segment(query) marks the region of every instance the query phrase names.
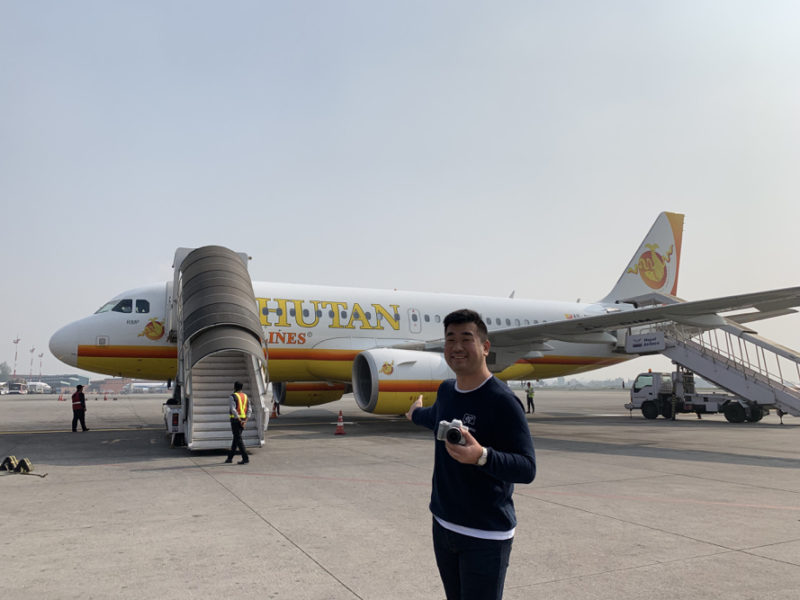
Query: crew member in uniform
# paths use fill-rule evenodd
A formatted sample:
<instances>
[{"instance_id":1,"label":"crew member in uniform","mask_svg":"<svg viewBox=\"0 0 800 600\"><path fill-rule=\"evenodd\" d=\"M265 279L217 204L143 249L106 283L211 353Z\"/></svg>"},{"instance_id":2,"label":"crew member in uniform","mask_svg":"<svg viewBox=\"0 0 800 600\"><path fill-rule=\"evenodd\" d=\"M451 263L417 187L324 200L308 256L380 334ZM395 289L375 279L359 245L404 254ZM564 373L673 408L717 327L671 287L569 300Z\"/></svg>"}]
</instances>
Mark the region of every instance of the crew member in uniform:
<instances>
[{"instance_id":1,"label":"crew member in uniform","mask_svg":"<svg viewBox=\"0 0 800 600\"><path fill-rule=\"evenodd\" d=\"M86 427L85 420L86 405L85 396L83 392L83 385L76 385L76 391L72 396L72 408L73 412L72 427L73 432L77 432L77 424L79 420L83 431L87 431L90 430Z\"/></svg>"},{"instance_id":2,"label":"crew member in uniform","mask_svg":"<svg viewBox=\"0 0 800 600\"><path fill-rule=\"evenodd\" d=\"M234 391L230 398L229 410L233 439L230 451L225 462L230 464L237 451L237 447L240 450L242 459L237 464L247 464L249 460L245 445L242 438L242 433L245 427L247 420L253 412L247 396L242 390L244 385L237 380L234 384Z\"/></svg>"},{"instance_id":3,"label":"crew member in uniform","mask_svg":"<svg viewBox=\"0 0 800 600\"><path fill-rule=\"evenodd\" d=\"M527 408L526 412L532 414L535 412L534 399L535 391L530 381L527 384L526 392L527 404Z\"/></svg>"}]
</instances>

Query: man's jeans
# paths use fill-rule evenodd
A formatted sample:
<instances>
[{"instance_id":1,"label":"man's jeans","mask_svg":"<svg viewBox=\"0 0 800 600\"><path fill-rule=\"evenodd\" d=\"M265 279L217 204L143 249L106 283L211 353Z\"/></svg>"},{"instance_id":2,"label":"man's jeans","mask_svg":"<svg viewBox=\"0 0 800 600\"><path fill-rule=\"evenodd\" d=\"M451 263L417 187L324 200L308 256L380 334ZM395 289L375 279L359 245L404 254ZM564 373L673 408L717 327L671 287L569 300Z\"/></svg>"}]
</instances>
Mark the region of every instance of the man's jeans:
<instances>
[{"instance_id":1,"label":"man's jeans","mask_svg":"<svg viewBox=\"0 0 800 600\"><path fill-rule=\"evenodd\" d=\"M481 600L502 599L504 582L508 565L513 539L503 540L486 540L463 535L446 529L433 518L433 542L436 561L448 600Z\"/></svg>"}]
</instances>

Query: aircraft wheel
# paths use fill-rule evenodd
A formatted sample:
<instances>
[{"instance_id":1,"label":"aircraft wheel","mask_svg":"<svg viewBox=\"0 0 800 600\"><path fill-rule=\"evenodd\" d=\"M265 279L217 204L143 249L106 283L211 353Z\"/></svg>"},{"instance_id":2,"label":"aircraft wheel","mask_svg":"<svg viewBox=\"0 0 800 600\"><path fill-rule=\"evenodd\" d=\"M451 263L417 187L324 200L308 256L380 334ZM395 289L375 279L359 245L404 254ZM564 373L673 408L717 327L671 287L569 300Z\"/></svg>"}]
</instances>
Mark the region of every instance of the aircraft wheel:
<instances>
[{"instance_id":1,"label":"aircraft wheel","mask_svg":"<svg viewBox=\"0 0 800 600\"><path fill-rule=\"evenodd\" d=\"M656 405L653 401L647 401L642 404L641 410L643 415L647 419L656 419L659 413L658 409Z\"/></svg>"},{"instance_id":2,"label":"aircraft wheel","mask_svg":"<svg viewBox=\"0 0 800 600\"><path fill-rule=\"evenodd\" d=\"M732 423L741 423L745 421L746 415L745 408L737 402L728 402L723 408L723 412L726 419L727 420Z\"/></svg>"}]
</instances>

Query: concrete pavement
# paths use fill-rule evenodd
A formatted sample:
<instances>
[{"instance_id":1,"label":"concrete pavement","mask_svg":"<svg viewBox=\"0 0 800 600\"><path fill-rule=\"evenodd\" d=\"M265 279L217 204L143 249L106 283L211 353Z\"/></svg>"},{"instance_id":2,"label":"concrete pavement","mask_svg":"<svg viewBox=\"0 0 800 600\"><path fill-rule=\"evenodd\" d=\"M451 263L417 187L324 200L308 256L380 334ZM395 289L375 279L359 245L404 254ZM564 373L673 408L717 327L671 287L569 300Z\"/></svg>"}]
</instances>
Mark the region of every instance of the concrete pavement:
<instances>
[{"instance_id":1,"label":"concrete pavement","mask_svg":"<svg viewBox=\"0 0 800 600\"><path fill-rule=\"evenodd\" d=\"M86 433L70 432L70 402L57 402L53 396L0 396L0 456L28 457L45 478L0 474L0 588L3 598L167 598L401 599L437 600L444 597L433 558L428 503L433 453L431 434L400 419L363 414L350 398L316 408L286 408L270 425L265 448L253 450L249 466L223 465L224 453L170 449L161 422L161 397L131 395L105 401L89 396ZM536 415L530 419L540 471L532 485L518 486L515 496L519 523L506 584L506 599L779 599L800 598L800 420L769 415L760 423L729 424L721 417L680 416L677 422L628 417L624 392L565 392L538 390ZM333 436L338 410L344 410L346 436Z\"/></svg>"}]
</instances>

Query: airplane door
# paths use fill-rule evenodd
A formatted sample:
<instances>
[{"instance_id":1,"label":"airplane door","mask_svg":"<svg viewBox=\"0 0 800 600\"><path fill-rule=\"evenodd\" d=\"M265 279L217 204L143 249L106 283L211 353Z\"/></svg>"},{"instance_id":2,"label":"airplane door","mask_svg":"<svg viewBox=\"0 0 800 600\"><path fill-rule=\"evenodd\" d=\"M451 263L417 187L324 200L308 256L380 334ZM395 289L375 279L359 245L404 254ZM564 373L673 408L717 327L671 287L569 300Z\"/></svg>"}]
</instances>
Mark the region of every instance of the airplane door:
<instances>
[{"instance_id":1,"label":"airplane door","mask_svg":"<svg viewBox=\"0 0 800 600\"><path fill-rule=\"evenodd\" d=\"M422 325L421 320L421 316L418 310L414 308L409 308L408 311L409 324L410 332L416 334L422 333L421 332Z\"/></svg>"}]
</instances>

